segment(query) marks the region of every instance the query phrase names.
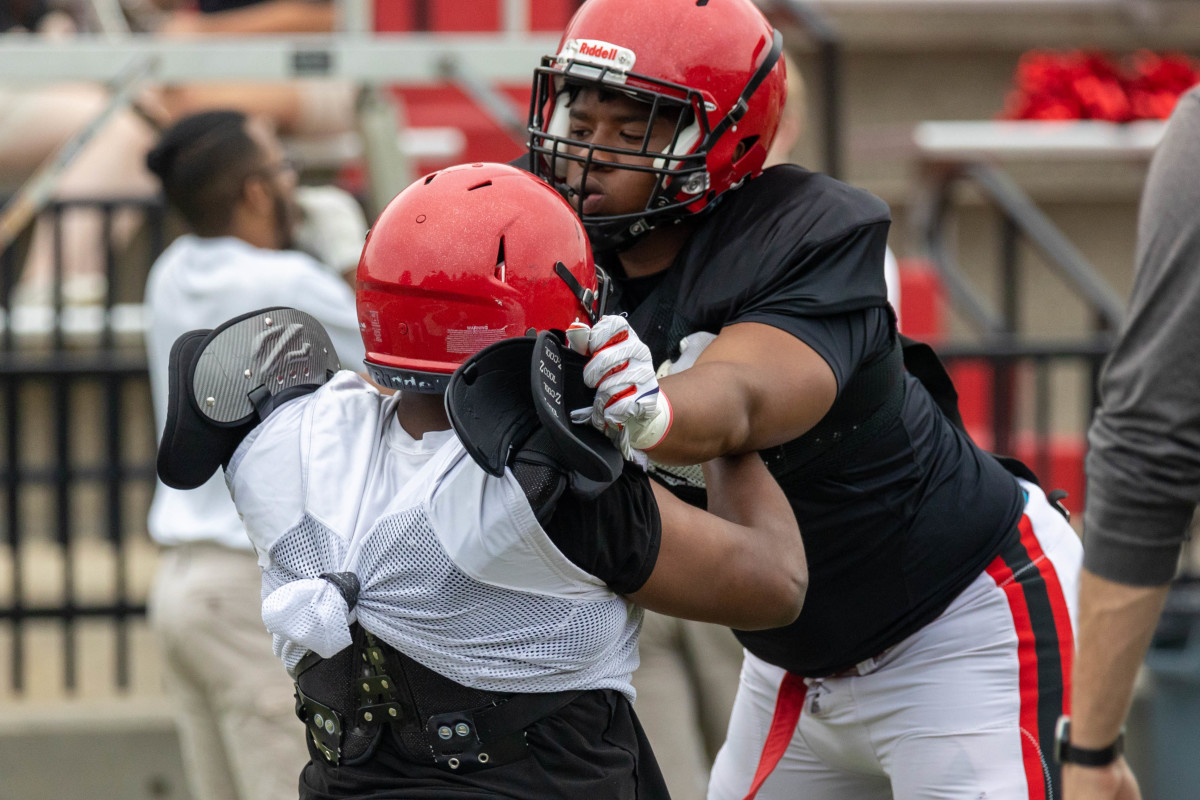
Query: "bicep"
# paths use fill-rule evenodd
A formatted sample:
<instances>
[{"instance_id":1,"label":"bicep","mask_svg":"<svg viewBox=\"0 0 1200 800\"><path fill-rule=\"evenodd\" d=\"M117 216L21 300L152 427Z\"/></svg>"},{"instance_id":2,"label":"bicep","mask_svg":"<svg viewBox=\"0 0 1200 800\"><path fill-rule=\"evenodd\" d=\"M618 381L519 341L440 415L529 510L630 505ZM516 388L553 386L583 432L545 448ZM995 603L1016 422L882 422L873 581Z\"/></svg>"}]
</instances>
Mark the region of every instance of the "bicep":
<instances>
[{"instance_id":1,"label":"bicep","mask_svg":"<svg viewBox=\"0 0 1200 800\"><path fill-rule=\"evenodd\" d=\"M663 389L675 407L676 423L689 427L695 435L704 436L702 428L708 427L723 435L718 452L743 452L758 450L792 440L810 429L828 412L837 396L838 384L832 368L818 352L796 336L771 325L747 321L725 327L688 371L663 379Z\"/></svg>"}]
</instances>

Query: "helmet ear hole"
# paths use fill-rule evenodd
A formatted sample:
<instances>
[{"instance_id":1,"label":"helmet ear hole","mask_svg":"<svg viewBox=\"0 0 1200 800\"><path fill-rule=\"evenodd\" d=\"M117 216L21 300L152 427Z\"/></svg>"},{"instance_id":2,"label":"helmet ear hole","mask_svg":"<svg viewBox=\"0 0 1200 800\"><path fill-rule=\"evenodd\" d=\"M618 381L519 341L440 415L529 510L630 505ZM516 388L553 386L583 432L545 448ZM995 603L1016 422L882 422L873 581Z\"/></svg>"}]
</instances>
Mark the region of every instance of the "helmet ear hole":
<instances>
[{"instance_id":1,"label":"helmet ear hole","mask_svg":"<svg viewBox=\"0 0 1200 800\"><path fill-rule=\"evenodd\" d=\"M757 134L741 139L736 146L732 160L735 164L751 151L760 138Z\"/></svg>"}]
</instances>

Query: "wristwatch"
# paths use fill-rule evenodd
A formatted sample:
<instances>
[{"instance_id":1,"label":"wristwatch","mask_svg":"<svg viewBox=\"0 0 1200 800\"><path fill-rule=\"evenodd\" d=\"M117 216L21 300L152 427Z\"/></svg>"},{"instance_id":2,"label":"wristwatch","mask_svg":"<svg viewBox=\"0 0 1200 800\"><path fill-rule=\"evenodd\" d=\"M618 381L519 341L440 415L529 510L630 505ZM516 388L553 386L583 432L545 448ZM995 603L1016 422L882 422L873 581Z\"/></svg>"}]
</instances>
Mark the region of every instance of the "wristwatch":
<instances>
[{"instance_id":1,"label":"wristwatch","mask_svg":"<svg viewBox=\"0 0 1200 800\"><path fill-rule=\"evenodd\" d=\"M1058 718L1055 732L1054 755L1057 762L1061 764L1072 764L1090 767L1103 767L1112 763L1123 753L1125 733L1123 728L1115 741L1107 747L1094 749L1075 746L1070 741L1070 716L1063 715Z\"/></svg>"}]
</instances>

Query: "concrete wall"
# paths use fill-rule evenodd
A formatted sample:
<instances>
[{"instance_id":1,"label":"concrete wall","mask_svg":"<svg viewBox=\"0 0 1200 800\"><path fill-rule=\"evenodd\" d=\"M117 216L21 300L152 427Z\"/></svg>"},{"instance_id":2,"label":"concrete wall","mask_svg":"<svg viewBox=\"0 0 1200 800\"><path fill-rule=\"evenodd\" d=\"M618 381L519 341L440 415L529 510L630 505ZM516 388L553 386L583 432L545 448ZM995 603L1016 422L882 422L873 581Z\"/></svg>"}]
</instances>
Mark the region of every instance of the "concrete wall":
<instances>
[{"instance_id":1,"label":"concrete wall","mask_svg":"<svg viewBox=\"0 0 1200 800\"><path fill-rule=\"evenodd\" d=\"M129 699L120 701L6 705L0 709L0 800L189 800L170 711L159 699Z\"/></svg>"}]
</instances>

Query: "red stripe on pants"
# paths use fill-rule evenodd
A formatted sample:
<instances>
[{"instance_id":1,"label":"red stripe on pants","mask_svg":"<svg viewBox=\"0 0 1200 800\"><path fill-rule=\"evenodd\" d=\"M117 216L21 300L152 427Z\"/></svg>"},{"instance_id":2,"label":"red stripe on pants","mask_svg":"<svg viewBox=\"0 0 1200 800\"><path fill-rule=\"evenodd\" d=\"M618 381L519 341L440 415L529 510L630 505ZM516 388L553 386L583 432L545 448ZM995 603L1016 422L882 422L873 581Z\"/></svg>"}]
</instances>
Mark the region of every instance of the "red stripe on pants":
<instances>
[{"instance_id":1,"label":"red stripe on pants","mask_svg":"<svg viewBox=\"0 0 1200 800\"><path fill-rule=\"evenodd\" d=\"M1014 579L1013 573L1000 555L985 570L1005 593L1013 617L1018 640L1020 707L1019 721L1022 729L1021 741L1022 755L1030 800L1046 800L1045 777L1036 741L1038 727L1038 686L1036 641L1022 585ZM1023 515L1020 522L1022 538L1029 527L1029 519Z\"/></svg>"},{"instance_id":2,"label":"red stripe on pants","mask_svg":"<svg viewBox=\"0 0 1200 800\"><path fill-rule=\"evenodd\" d=\"M807 689L804 679L789 672L785 674L779 688L774 714L753 781L744 800L754 800L761 786L774 770L789 746L800 717Z\"/></svg>"},{"instance_id":3,"label":"red stripe on pants","mask_svg":"<svg viewBox=\"0 0 1200 800\"><path fill-rule=\"evenodd\" d=\"M1074 651L1073 632L1064 592L1052 562L1046 557L1032 528L1032 524L1027 516L1022 516L1019 527L1022 541L1031 559L1037 567L1045 583L1052 609L1059 646L1063 674L1062 683L1064 690L1064 705L1062 713L1066 714L1070 712L1070 691Z\"/></svg>"}]
</instances>

